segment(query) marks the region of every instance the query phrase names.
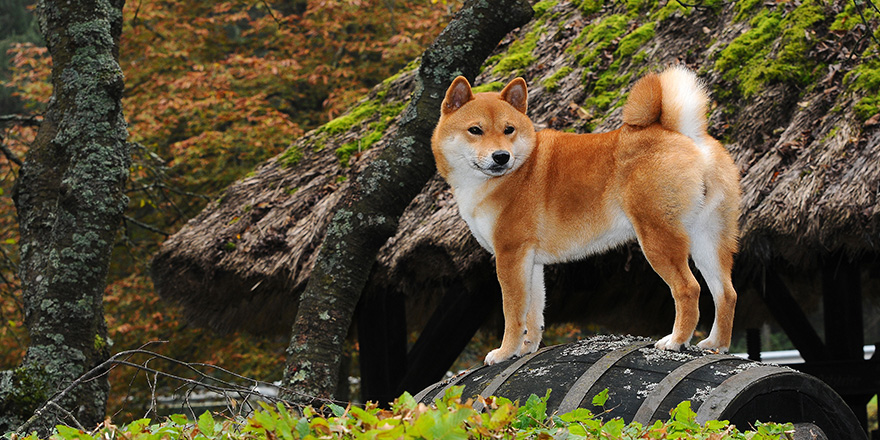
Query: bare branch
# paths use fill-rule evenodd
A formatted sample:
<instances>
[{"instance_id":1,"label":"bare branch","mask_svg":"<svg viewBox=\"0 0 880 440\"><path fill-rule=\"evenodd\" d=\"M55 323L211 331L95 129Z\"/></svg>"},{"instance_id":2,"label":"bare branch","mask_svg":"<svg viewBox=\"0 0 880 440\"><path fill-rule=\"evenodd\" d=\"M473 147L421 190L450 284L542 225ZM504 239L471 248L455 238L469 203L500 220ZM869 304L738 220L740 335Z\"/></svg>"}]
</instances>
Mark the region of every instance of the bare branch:
<instances>
[{"instance_id":1,"label":"bare branch","mask_svg":"<svg viewBox=\"0 0 880 440\"><path fill-rule=\"evenodd\" d=\"M124 219L125 221L147 230L166 237L170 236L171 234L161 230L148 224L141 222L125 214Z\"/></svg>"},{"instance_id":2,"label":"bare branch","mask_svg":"<svg viewBox=\"0 0 880 440\"><path fill-rule=\"evenodd\" d=\"M21 167L23 164L22 160L13 152L12 152L4 142L5 138L1 133L0 136L0 150L3 154L9 161L14 163Z\"/></svg>"},{"instance_id":3,"label":"bare branch","mask_svg":"<svg viewBox=\"0 0 880 440\"><path fill-rule=\"evenodd\" d=\"M27 126L38 126L42 123L43 117L35 115L22 115L12 114L10 115L0 115L0 123L12 122L20 125Z\"/></svg>"},{"instance_id":4,"label":"bare branch","mask_svg":"<svg viewBox=\"0 0 880 440\"><path fill-rule=\"evenodd\" d=\"M230 412L234 414L233 407L237 405L239 409L253 410L254 406L248 402L257 398L274 403L281 402L295 408L301 408L303 404L298 404L278 397L283 392L290 396L294 392L274 384L246 377L218 366L201 363L188 363L142 348L160 341L155 341L136 349L119 352L75 380L63 390L56 394L33 414L30 419L15 431L22 436L33 423L43 417L50 408L60 408L59 401L75 387L104 376L119 366L131 367L140 372L145 372L152 391L150 412L155 412L157 405L157 382L160 377L181 382L181 386L177 389L187 388L185 393L187 402L194 391L198 388L217 393L225 398ZM195 378L185 377L167 372L149 364L158 360L165 361L175 366L182 367L194 374ZM299 395L296 401L323 404L332 403L346 405L350 403ZM235 383L209 374L204 370L209 370L228 375L235 379L246 382L246 384ZM276 395L268 395L260 392L257 387L270 387L279 391ZM133 356L144 355L148 357L142 364L131 361Z\"/></svg>"},{"instance_id":5,"label":"bare branch","mask_svg":"<svg viewBox=\"0 0 880 440\"><path fill-rule=\"evenodd\" d=\"M880 46L880 42L874 33L864 14L862 9L859 5L859 0L853 0L853 3L861 18L866 30L865 31L866 35L862 37L869 36L879 48ZM878 8L869 0L867 0L868 4L876 10Z\"/></svg>"}]
</instances>

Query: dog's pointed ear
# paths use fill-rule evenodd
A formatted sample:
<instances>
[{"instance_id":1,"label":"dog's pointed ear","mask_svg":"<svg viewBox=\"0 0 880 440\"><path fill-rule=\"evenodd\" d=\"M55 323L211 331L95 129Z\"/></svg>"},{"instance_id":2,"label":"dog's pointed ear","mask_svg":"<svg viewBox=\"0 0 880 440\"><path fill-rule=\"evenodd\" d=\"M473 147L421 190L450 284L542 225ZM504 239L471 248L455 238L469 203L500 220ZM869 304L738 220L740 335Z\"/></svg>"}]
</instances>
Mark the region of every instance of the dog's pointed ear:
<instances>
[{"instance_id":1,"label":"dog's pointed ear","mask_svg":"<svg viewBox=\"0 0 880 440\"><path fill-rule=\"evenodd\" d=\"M527 103L528 95L526 83L524 79L520 77L517 77L508 84L501 92L501 99L509 103L517 110L524 114L527 114Z\"/></svg>"},{"instance_id":2,"label":"dog's pointed ear","mask_svg":"<svg viewBox=\"0 0 880 440\"><path fill-rule=\"evenodd\" d=\"M457 76L448 89L441 108L443 114L448 114L457 110L470 101L474 99L470 84L464 76Z\"/></svg>"}]
</instances>

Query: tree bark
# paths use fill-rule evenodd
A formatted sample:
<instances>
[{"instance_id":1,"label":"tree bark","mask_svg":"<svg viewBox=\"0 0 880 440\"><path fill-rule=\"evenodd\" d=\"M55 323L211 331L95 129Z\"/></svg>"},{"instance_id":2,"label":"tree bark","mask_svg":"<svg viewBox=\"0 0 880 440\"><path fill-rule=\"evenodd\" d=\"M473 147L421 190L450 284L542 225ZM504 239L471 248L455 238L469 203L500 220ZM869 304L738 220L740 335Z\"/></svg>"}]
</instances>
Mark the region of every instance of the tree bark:
<instances>
[{"instance_id":1,"label":"tree bark","mask_svg":"<svg viewBox=\"0 0 880 440\"><path fill-rule=\"evenodd\" d=\"M335 392L343 342L349 329L355 308L379 249L396 231L399 217L436 170L430 146L430 138L440 112L440 106L447 87L456 76L462 75L473 81L485 59L508 32L527 23L534 13L526 0L468 0L447 27L423 55L416 87L411 102L403 114L395 138L355 181L344 196L328 229L308 284L302 296L293 327L283 382L290 400L307 403L314 399L332 398Z\"/></svg>"},{"instance_id":2,"label":"tree bark","mask_svg":"<svg viewBox=\"0 0 880 440\"><path fill-rule=\"evenodd\" d=\"M106 283L112 246L127 200L123 192L130 163L126 126L121 107L123 76L118 60L118 43L121 32L123 0L42 0L37 9L42 32L53 60L52 79L54 90L36 139L26 157L14 194L21 234L21 276L25 318L30 338L28 350L20 368L0 373L0 433L21 425L48 398L107 358L108 348L102 298ZM103 420L109 386L105 376L87 382L64 397L59 406L31 424L30 428L44 434L58 422L94 426Z\"/></svg>"}]
</instances>

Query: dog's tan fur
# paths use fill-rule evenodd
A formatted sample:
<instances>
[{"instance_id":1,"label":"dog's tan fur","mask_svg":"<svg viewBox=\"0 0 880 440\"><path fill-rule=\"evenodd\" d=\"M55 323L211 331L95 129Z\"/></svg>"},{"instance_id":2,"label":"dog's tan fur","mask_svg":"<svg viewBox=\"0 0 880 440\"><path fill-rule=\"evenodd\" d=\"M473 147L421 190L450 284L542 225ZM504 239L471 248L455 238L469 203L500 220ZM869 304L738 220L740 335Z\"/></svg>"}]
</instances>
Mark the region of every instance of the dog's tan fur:
<instances>
[{"instance_id":1,"label":"dog's tan fur","mask_svg":"<svg viewBox=\"0 0 880 440\"><path fill-rule=\"evenodd\" d=\"M670 287L675 301L675 320L672 333L656 343L659 348L677 350L689 342L697 325L700 288L687 263L690 255L708 283L716 304L715 319L710 335L699 346L724 351L729 347L736 296L731 280L732 258L737 249L739 193L739 172L724 147L706 132L706 95L693 73L677 66L659 74L650 74L635 83L623 112L624 126L611 132L595 134L572 134L549 130L535 132L527 112L527 91L524 79L514 79L499 93L473 93L466 79L459 76L448 89L431 143L439 172L451 184L462 215L480 243L496 256L497 273L502 289L505 327L502 345L485 357L489 364L536 351L543 329L544 288L543 265L580 258L637 239L649 263Z\"/></svg>"}]
</instances>

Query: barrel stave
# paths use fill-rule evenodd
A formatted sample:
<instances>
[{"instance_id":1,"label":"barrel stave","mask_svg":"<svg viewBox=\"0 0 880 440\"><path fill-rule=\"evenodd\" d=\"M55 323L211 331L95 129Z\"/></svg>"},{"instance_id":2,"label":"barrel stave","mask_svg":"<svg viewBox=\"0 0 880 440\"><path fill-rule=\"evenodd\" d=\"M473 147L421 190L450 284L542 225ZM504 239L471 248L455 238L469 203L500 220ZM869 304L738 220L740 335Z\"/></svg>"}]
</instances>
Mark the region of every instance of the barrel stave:
<instances>
[{"instance_id":1,"label":"barrel stave","mask_svg":"<svg viewBox=\"0 0 880 440\"><path fill-rule=\"evenodd\" d=\"M697 411L700 407L722 382L732 375L736 374L753 365L760 365L747 360L731 357L731 358L704 366L690 373L683 379L677 383L657 407L651 420L668 419L671 410L684 400L690 400L692 410Z\"/></svg>"}]
</instances>

